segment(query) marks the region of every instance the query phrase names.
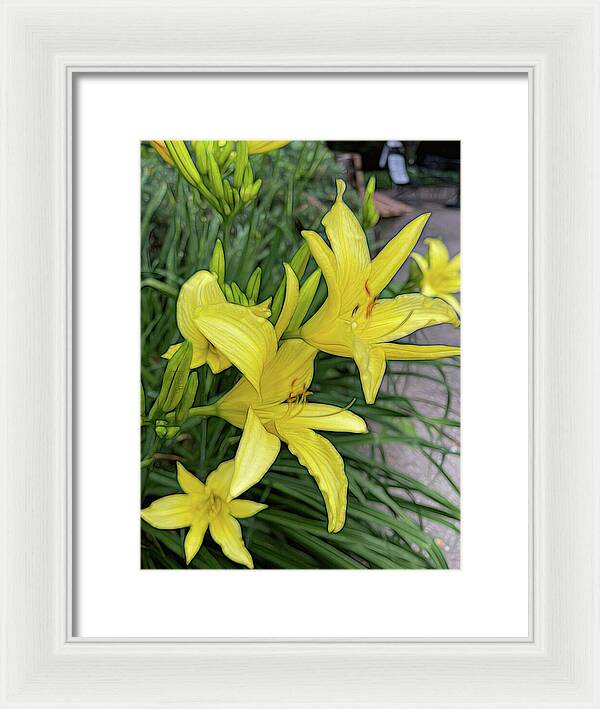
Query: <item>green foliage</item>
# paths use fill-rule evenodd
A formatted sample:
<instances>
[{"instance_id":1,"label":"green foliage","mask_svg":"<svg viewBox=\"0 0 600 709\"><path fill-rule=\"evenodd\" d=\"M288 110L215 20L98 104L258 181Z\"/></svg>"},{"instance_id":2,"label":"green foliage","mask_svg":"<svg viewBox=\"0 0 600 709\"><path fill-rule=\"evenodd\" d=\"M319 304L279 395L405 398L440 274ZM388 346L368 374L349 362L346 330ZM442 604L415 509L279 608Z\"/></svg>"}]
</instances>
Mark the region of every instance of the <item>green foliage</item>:
<instances>
[{"instance_id":1,"label":"green foliage","mask_svg":"<svg viewBox=\"0 0 600 709\"><path fill-rule=\"evenodd\" d=\"M164 162L148 144L142 144L141 277L141 332L142 422L141 503L143 507L159 496L179 492L174 464L178 460L202 479L222 461L233 456L242 432L217 417L186 418L190 407L206 405L233 385L239 376L233 367L214 377L206 365L185 377L177 364L190 353L183 351L168 362L160 356L174 343L181 341L176 322L176 300L180 285L196 271L210 268L228 283L233 297L255 303L283 292L283 261L291 263L305 282L317 270L313 261L294 255L303 246L300 229L320 229L320 220L335 197L335 179L344 174L322 142L296 142L273 152L247 158L253 178L262 182L257 193L233 219L227 219L175 170ZM457 363L394 363L374 405L366 406L354 362L319 353L310 400L351 408L368 422L368 435L326 434L344 458L349 484L347 522L341 533L328 533L323 499L312 477L284 447L272 470L244 496L269 505L268 509L242 522L245 541L257 568L447 568L443 553L426 529L430 522L458 530L459 510L451 499L390 463L395 446L410 446L425 466L433 463L454 488L445 469L447 459L457 455L451 432L459 425L452 411L453 394L447 375ZM141 557L142 568L185 568L182 531L158 530L142 522ZM412 399L402 393L405 382L415 379L435 382L446 394L446 406L431 416L431 402ZM192 568L237 568L208 536L191 564ZM316 272L307 286L321 303L327 291L323 280ZM358 213L362 203L351 188L346 192L351 207ZM170 366L173 373L167 391L161 391L165 369ZM222 175L232 156L219 153L223 162L215 165ZM232 186L244 178L232 175ZM213 165L212 180L218 179Z\"/></svg>"}]
</instances>

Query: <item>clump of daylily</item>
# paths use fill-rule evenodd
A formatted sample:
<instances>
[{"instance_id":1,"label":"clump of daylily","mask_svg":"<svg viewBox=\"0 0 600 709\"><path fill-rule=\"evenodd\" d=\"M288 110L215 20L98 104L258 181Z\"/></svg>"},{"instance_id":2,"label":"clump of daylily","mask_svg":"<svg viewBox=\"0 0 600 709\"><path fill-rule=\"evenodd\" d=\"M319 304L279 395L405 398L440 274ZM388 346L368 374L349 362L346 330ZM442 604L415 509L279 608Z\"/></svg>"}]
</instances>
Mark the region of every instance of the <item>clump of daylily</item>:
<instances>
[{"instance_id":1,"label":"clump of daylily","mask_svg":"<svg viewBox=\"0 0 600 709\"><path fill-rule=\"evenodd\" d=\"M429 247L426 257L416 252L410 254L421 271L420 290L424 295L441 298L454 308L456 312L460 314L460 303L454 294L460 291L460 253L450 259L446 245L440 239L429 238L425 240Z\"/></svg>"},{"instance_id":2,"label":"clump of daylily","mask_svg":"<svg viewBox=\"0 0 600 709\"><path fill-rule=\"evenodd\" d=\"M245 348L236 365L245 376L232 389L214 404L190 410L190 415L216 415L244 430L239 448L252 451L255 467L243 469L236 465L231 490L234 495L258 482L269 469L277 456L282 440L315 479L324 498L329 520L329 532L336 532L342 528L345 520L347 487L343 460L333 445L325 438L316 434L315 430L366 433L366 424L362 419L349 411L331 405L307 403L308 389L313 377L316 349L300 339L289 339L279 346L278 342L294 317L300 296L298 279L290 266L286 263L286 294L281 312L274 326L263 328L264 336L255 339L252 347ZM237 335L241 324L216 309L204 309L197 315L196 322L209 339L227 356L240 349Z\"/></svg>"},{"instance_id":3,"label":"clump of daylily","mask_svg":"<svg viewBox=\"0 0 600 709\"><path fill-rule=\"evenodd\" d=\"M181 287L177 302L177 324L184 341L171 346L163 355L168 361L160 391L146 422L153 421L157 435L172 439L189 417L218 416L242 431L235 458L219 465L203 482L178 464L178 482L183 492L154 501L141 515L150 524L163 529L189 528L184 545L188 565L199 550L207 529L229 558L252 569L252 559L244 544L238 518L249 517L267 506L236 498L265 477L279 454L283 442L316 482L325 502L329 533L339 532L345 524L348 486L343 460L333 443L316 431L366 433L366 422L347 408L308 401L318 350L356 360L366 403L374 403L384 374L387 360L431 360L460 354L458 347L395 342L423 328L440 323L460 324L448 289L458 285L458 259L445 260L445 268L457 274L455 280L440 277L444 251L437 240L429 240L429 258L412 254L423 274L422 292L387 298L379 297L416 245L429 215L425 214L409 222L372 260L362 226L343 200L345 185L338 179L336 200L322 221L329 244L315 231L303 231L304 242L284 268L284 278L274 297L259 303L262 271L255 269L244 291L236 284L225 281L225 256L220 242L215 246L208 271L197 271ZM222 177L231 167L235 173L238 158L280 147L266 142L259 145L195 143L196 163L214 159ZM232 388L212 403L193 406L199 381L195 369L206 363L214 375L234 365L242 376ZM369 181L360 217L366 229L377 221L372 201L374 182ZM324 274L328 294L319 309L303 324ZM184 142L166 141L165 149L179 170L182 149L191 158ZM302 281L311 253L319 267Z\"/></svg>"},{"instance_id":4,"label":"clump of daylily","mask_svg":"<svg viewBox=\"0 0 600 709\"><path fill-rule=\"evenodd\" d=\"M203 197L227 222L244 207L256 198L261 186L261 179L255 179L249 156L268 152L286 145L288 141L191 141L191 147L195 161L185 141L168 141L149 141L161 157L169 164L174 166L185 180L199 191Z\"/></svg>"}]
</instances>

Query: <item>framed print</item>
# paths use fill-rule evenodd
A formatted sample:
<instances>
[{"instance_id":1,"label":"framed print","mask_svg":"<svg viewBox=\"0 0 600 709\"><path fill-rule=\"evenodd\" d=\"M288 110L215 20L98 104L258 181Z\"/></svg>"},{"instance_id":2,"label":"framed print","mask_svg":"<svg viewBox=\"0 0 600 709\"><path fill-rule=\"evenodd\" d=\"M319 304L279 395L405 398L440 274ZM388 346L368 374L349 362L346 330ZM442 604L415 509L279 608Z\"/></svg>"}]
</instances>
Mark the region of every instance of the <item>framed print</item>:
<instances>
[{"instance_id":1,"label":"framed print","mask_svg":"<svg viewBox=\"0 0 600 709\"><path fill-rule=\"evenodd\" d=\"M0 706L165 706L321 707L335 702L347 707L600 707L594 668L598 662L596 420L598 322L594 302L598 177L598 2L513 4L418 4L256 3L77 3L3 4L3 353L3 678Z\"/></svg>"},{"instance_id":2,"label":"framed print","mask_svg":"<svg viewBox=\"0 0 600 709\"><path fill-rule=\"evenodd\" d=\"M111 443L120 464L108 467L92 445L76 449L75 547L73 589L77 599L73 631L78 637L148 636L318 638L458 636L524 638L529 634L527 358L508 366L502 348L490 348L496 323L510 310L513 337L527 339L527 254L513 266L520 282L507 293L503 269L465 267L458 310L482 308L475 330L436 300L435 307L453 321L426 327L397 342L420 348L461 346L461 358L388 363L382 385L396 383L397 391L379 391L368 405L354 360L332 355L345 377L336 391L337 415L356 424L358 414L370 432L331 431L326 382L340 377L324 372L329 353L309 350L312 378L308 395L254 406L273 432L267 411L281 414L280 427L306 413L320 399L326 418L310 419L316 434L333 444L348 482L342 528L331 532L320 486L282 440L270 470L239 496L269 507L240 523L245 546L257 573L250 574L224 553L207 528L201 548L188 566L184 553L187 529L158 529L136 516L163 498L178 503L177 462L203 482L220 464L234 458L242 431L215 416L191 417L169 438L170 412L154 414L170 348L179 342L188 279L202 279L221 268L214 253L222 251L224 293L239 281L245 290L249 276L235 274L241 252L252 274L260 266L262 308L284 280L286 249L292 262L309 228L327 238L329 204L359 216L363 201L358 180L380 184L372 198L404 213L357 232L375 259L385 243L402 243L414 219L428 220L417 239L411 262L443 240L452 255L479 252L479 224L484 222L491 239L518 253L527 242L528 88L526 77L338 76L327 77L229 76L135 77L82 76L73 83L76 168L80 204L73 230L84 235L73 247L79 305L73 324L73 354L80 363L73 386L80 439L94 441L114 415L115 391L119 391L119 433ZM246 117L245 131L275 130L285 121L291 134L305 137L247 159L272 196L268 203L258 196L235 214L225 243L222 217L143 136L191 133L205 95L210 95L222 110L202 120L209 135L236 134L236 106L263 94L268 116ZM408 135L436 135L444 141L403 141L401 148L413 181L393 188L388 166L379 167L385 141L348 142L360 129L368 138L369 103L355 109L342 128L336 115L295 116L288 108L292 100L322 104L375 90L393 106L377 130L394 131L395 114L409 93L424 111L402 120ZM160 611L163 594L192 600L201 593L209 605L242 589L250 607L260 607L265 590L273 597L268 618L233 605L226 620L172 610ZM511 443L489 460L489 439L480 413L488 407L489 392L477 384L483 374L472 365L460 376L463 357L495 370L494 415L512 419ZM122 349L109 386L99 392L96 376L107 356L94 342L111 340L116 326L124 342L142 321L143 345ZM383 595L410 605L429 593L428 613L396 614L362 604L361 597ZM391 266L393 285L419 297L422 277L408 264ZM213 373L204 405L216 402L238 378L235 366ZM182 227L177 260L166 254L180 219L174 206L183 200L193 211L194 225ZM338 590L341 601L323 607L306 597L312 583L322 584L325 571L329 591ZM387 475L397 476L388 492L393 505L409 505L420 498L419 514L398 506L386 522L382 483ZM401 411L409 404L415 410L406 433L397 431L399 418L369 419L378 412ZM387 462L378 481L370 438L381 435ZM178 104L177 126L171 113L143 109L160 93L166 106ZM140 360L146 401L141 440L138 427ZM498 192L511 204L511 211L489 223ZM435 107L452 99L462 106L441 124ZM371 310L405 300L387 287ZM178 146L196 170L198 144L189 140ZM108 120L99 107L116 99L123 110ZM112 273L110 292L96 289L96 273ZM253 213L259 239L242 247ZM138 466L142 444L142 480L122 474L123 469ZM141 270L141 298L133 295L130 274ZM117 569L122 583L107 589L102 580ZM295 178L301 171L318 159L319 167L310 178ZM479 599L483 596L503 609L491 616ZM477 504L493 486L498 505ZM476 292L502 291L502 299L477 299ZM127 237L134 225L147 231L141 242ZM286 226L290 182L294 176L291 222ZM300 387L296 371L283 379L288 388ZM300 283L318 268L312 255ZM505 527L502 506L511 505L511 526ZM164 278L171 262L178 270L177 281ZM444 160L446 169L424 167L430 160ZM346 142L319 140L325 130ZM391 536L394 530L410 535L407 544ZM476 178L494 164L485 186ZM104 524L106 508L121 523ZM458 433L469 444L460 458ZM114 154L122 154L121 169L115 175ZM234 187L232 172L224 169L222 178ZM290 496L290 477L302 490ZM210 452L202 454L202 426ZM213 460L205 471L197 466L211 455ZM270 493L270 480L285 488ZM175 289L169 297L163 289L170 281ZM435 586L426 577L437 568ZM215 573L221 565L235 574ZM197 390L194 410L203 403ZM450 410L443 421L441 403Z\"/></svg>"}]
</instances>

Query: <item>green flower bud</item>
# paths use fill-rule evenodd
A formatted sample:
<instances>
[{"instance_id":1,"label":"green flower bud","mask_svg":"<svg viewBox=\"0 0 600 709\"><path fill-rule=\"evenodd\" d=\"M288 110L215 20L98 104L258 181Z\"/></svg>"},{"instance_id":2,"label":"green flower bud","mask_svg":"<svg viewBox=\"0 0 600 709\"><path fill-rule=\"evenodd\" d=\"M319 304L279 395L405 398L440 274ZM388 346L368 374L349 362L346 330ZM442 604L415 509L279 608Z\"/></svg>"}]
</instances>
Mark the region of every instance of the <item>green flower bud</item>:
<instances>
[{"instance_id":1,"label":"green flower bud","mask_svg":"<svg viewBox=\"0 0 600 709\"><path fill-rule=\"evenodd\" d=\"M181 399L189 374L193 350L192 344L188 341L185 341L173 356L168 364L176 360L176 367L171 379L167 394L161 409L165 411L170 411L176 407Z\"/></svg>"},{"instance_id":2,"label":"green flower bud","mask_svg":"<svg viewBox=\"0 0 600 709\"><path fill-rule=\"evenodd\" d=\"M320 269L316 269L305 281L300 288L298 302L296 308L288 326L286 332L293 332L299 329L304 319L312 304L321 279L321 273Z\"/></svg>"},{"instance_id":3,"label":"green flower bud","mask_svg":"<svg viewBox=\"0 0 600 709\"><path fill-rule=\"evenodd\" d=\"M251 195L251 199L254 199L257 195L260 189L262 183L262 179L257 179L254 183L252 187Z\"/></svg>"},{"instance_id":4,"label":"green flower bud","mask_svg":"<svg viewBox=\"0 0 600 709\"><path fill-rule=\"evenodd\" d=\"M233 150L234 144L232 141L225 141L219 148L217 155L217 162L220 168L223 170L226 168L229 158Z\"/></svg>"},{"instance_id":5,"label":"green flower bud","mask_svg":"<svg viewBox=\"0 0 600 709\"><path fill-rule=\"evenodd\" d=\"M258 302L262 275L262 269L259 267L257 267L250 277L247 284L246 289L246 295L250 304L253 305Z\"/></svg>"},{"instance_id":6,"label":"green flower bud","mask_svg":"<svg viewBox=\"0 0 600 709\"><path fill-rule=\"evenodd\" d=\"M234 203L233 192L231 187L228 181L224 179L222 183L225 195L226 202L230 208L234 208Z\"/></svg>"},{"instance_id":7,"label":"green flower bud","mask_svg":"<svg viewBox=\"0 0 600 709\"><path fill-rule=\"evenodd\" d=\"M376 186L376 181L373 175L369 180L365 189L362 205L359 217L359 221L364 229L372 228L379 222L379 215L376 208L374 198L374 194Z\"/></svg>"},{"instance_id":8,"label":"green flower bud","mask_svg":"<svg viewBox=\"0 0 600 709\"><path fill-rule=\"evenodd\" d=\"M205 368L204 387L204 395L207 396L209 395L214 379L214 375L210 369L211 368Z\"/></svg>"},{"instance_id":9,"label":"green flower bud","mask_svg":"<svg viewBox=\"0 0 600 709\"><path fill-rule=\"evenodd\" d=\"M187 382L180 402L175 412L175 422L179 424L183 423L187 418L191 407L193 406L198 386L198 375L195 371L190 374Z\"/></svg>"},{"instance_id":10,"label":"green flower bud","mask_svg":"<svg viewBox=\"0 0 600 709\"><path fill-rule=\"evenodd\" d=\"M184 141L165 141L166 147L175 166L183 177L193 186L196 187L201 183L200 175L190 155L187 147Z\"/></svg>"},{"instance_id":11,"label":"green flower bud","mask_svg":"<svg viewBox=\"0 0 600 709\"><path fill-rule=\"evenodd\" d=\"M254 178L252 168L249 162L246 166L243 177L243 185L248 188L252 186L254 182Z\"/></svg>"},{"instance_id":12,"label":"green flower bud","mask_svg":"<svg viewBox=\"0 0 600 709\"><path fill-rule=\"evenodd\" d=\"M223 286L223 291L228 302L235 303L235 298L231 285L227 283L226 282Z\"/></svg>"},{"instance_id":13,"label":"green flower bud","mask_svg":"<svg viewBox=\"0 0 600 709\"><path fill-rule=\"evenodd\" d=\"M235 302L241 305L248 305L248 300L246 296L240 288L237 283L233 282L231 284L232 291L235 299Z\"/></svg>"},{"instance_id":14,"label":"green flower bud","mask_svg":"<svg viewBox=\"0 0 600 709\"><path fill-rule=\"evenodd\" d=\"M221 240L217 239L214 247L209 266L210 271L216 275L218 280L219 286L223 288L225 277L225 257L223 247Z\"/></svg>"},{"instance_id":15,"label":"green flower bud","mask_svg":"<svg viewBox=\"0 0 600 709\"><path fill-rule=\"evenodd\" d=\"M247 166L248 166L248 146L246 141L238 141L236 148L235 165L233 179L233 184L235 188L239 188L242 186L244 174Z\"/></svg>"},{"instance_id":16,"label":"green flower bud","mask_svg":"<svg viewBox=\"0 0 600 709\"><path fill-rule=\"evenodd\" d=\"M303 277L310 257L310 249L304 240L302 244L298 249L290 260L289 264L299 280ZM275 323L279 317L283 304L285 292L285 285L286 281L285 274L272 300L270 322Z\"/></svg>"},{"instance_id":17,"label":"green flower bud","mask_svg":"<svg viewBox=\"0 0 600 709\"><path fill-rule=\"evenodd\" d=\"M208 157L208 172L211 192L218 200L222 204L226 203L222 177L218 166L214 156L210 151Z\"/></svg>"},{"instance_id":18,"label":"green flower bud","mask_svg":"<svg viewBox=\"0 0 600 709\"><path fill-rule=\"evenodd\" d=\"M195 147L196 161L199 172L203 175L208 175L208 166L207 145L206 141L195 141Z\"/></svg>"}]
</instances>

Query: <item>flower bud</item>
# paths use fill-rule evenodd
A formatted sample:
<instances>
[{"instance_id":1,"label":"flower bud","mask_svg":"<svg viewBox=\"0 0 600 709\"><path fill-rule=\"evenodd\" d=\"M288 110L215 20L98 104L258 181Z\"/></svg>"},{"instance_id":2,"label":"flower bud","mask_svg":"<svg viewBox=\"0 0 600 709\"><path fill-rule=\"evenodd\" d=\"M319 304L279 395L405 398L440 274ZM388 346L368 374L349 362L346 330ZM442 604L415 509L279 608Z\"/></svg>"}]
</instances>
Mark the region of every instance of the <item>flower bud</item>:
<instances>
[{"instance_id":1,"label":"flower bud","mask_svg":"<svg viewBox=\"0 0 600 709\"><path fill-rule=\"evenodd\" d=\"M310 257L310 250L305 240L292 257L289 264L299 280L303 277ZM272 301L270 322L276 323L283 305L285 290L285 286L286 280L284 275Z\"/></svg>"},{"instance_id":2,"label":"flower bud","mask_svg":"<svg viewBox=\"0 0 600 709\"><path fill-rule=\"evenodd\" d=\"M162 411L170 411L176 407L181 399L188 378L193 351L192 342L186 341L181 346L169 362L169 365L176 360L176 368L171 380L169 388L163 404Z\"/></svg>"},{"instance_id":3,"label":"flower bud","mask_svg":"<svg viewBox=\"0 0 600 709\"><path fill-rule=\"evenodd\" d=\"M216 275L220 287L223 288L225 279L225 257L222 242L218 239L215 243L209 266L210 271Z\"/></svg>"},{"instance_id":4,"label":"flower bud","mask_svg":"<svg viewBox=\"0 0 600 709\"><path fill-rule=\"evenodd\" d=\"M293 332L299 329L310 308L313 303L314 298L321 279L321 273L320 269L316 269L305 281L300 288L298 302L296 308L286 331Z\"/></svg>"},{"instance_id":5,"label":"flower bud","mask_svg":"<svg viewBox=\"0 0 600 709\"><path fill-rule=\"evenodd\" d=\"M256 304L258 300L260 289L262 274L262 269L259 267L257 267L250 277L247 284L246 289L246 295L251 305Z\"/></svg>"},{"instance_id":6,"label":"flower bud","mask_svg":"<svg viewBox=\"0 0 600 709\"><path fill-rule=\"evenodd\" d=\"M198 376L197 372L192 372L189 376L180 402L175 412L175 421L177 424L181 424L187 419L190 409L193 405L198 386Z\"/></svg>"},{"instance_id":7,"label":"flower bud","mask_svg":"<svg viewBox=\"0 0 600 709\"><path fill-rule=\"evenodd\" d=\"M359 217L359 221L364 229L372 228L379 222L379 214L375 206L374 195L376 185L376 181L373 175L368 182L363 196L363 200Z\"/></svg>"}]
</instances>

